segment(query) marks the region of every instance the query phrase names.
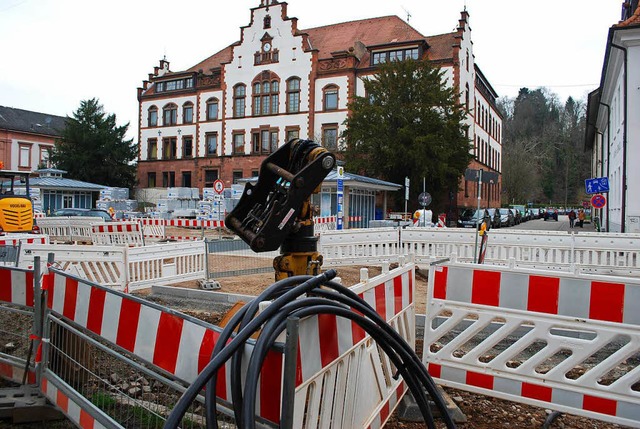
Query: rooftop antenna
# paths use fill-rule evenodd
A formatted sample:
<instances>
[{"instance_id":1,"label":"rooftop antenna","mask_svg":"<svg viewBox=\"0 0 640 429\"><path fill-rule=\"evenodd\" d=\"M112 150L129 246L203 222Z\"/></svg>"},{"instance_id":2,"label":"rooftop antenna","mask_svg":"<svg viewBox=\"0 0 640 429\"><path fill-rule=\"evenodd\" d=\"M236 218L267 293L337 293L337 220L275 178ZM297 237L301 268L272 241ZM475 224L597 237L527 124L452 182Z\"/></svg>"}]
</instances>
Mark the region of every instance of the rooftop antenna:
<instances>
[{"instance_id":1,"label":"rooftop antenna","mask_svg":"<svg viewBox=\"0 0 640 429\"><path fill-rule=\"evenodd\" d=\"M403 10L404 10L407 15L407 19L406 20L408 24L412 15L404 6L401 6Z\"/></svg>"}]
</instances>

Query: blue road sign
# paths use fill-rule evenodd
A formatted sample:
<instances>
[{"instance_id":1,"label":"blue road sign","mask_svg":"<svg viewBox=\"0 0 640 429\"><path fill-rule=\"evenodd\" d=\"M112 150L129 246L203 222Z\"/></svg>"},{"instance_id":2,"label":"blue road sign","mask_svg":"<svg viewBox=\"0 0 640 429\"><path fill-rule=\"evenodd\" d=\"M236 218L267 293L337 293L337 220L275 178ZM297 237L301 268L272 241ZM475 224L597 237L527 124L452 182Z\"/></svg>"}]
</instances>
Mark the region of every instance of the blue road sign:
<instances>
[{"instance_id":1,"label":"blue road sign","mask_svg":"<svg viewBox=\"0 0 640 429\"><path fill-rule=\"evenodd\" d=\"M585 188L587 194L593 194L604 193L609 192L609 185L607 177L601 177L599 178L585 179Z\"/></svg>"}]
</instances>

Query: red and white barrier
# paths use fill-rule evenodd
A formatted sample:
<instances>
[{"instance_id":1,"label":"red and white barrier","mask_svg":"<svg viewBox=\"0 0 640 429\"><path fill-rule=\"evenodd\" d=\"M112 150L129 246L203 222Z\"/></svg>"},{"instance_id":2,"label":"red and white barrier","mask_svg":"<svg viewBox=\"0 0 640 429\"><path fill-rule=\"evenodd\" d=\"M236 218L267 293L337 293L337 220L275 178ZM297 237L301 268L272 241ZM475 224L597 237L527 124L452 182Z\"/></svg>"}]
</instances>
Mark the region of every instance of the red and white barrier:
<instances>
[{"instance_id":1,"label":"red and white barrier","mask_svg":"<svg viewBox=\"0 0 640 429\"><path fill-rule=\"evenodd\" d=\"M8 235L0 236L0 246L16 246L19 244L49 244L49 239L48 235L34 234L12 234Z\"/></svg>"},{"instance_id":2,"label":"red and white barrier","mask_svg":"<svg viewBox=\"0 0 640 429\"><path fill-rule=\"evenodd\" d=\"M640 280L620 277L582 276L564 273L494 267L490 269L470 264L452 264L448 266L430 269L423 358L431 374L444 385L624 425L640 427L640 393L633 388L640 366L636 360L628 358L640 355Z\"/></svg>"},{"instance_id":3,"label":"red and white barrier","mask_svg":"<svg viewBox=\"0 0 640 429\"><path fill-rule=\"evenodd\" d=\"M32 308L34 305L34 276L32 271L28 271L10 268L0 267L0 301Z\"/></svg>"},{"instance_id":4,"label":"red and white barrier","mask_svg":"<svg viewBox=\"0 0 640 429\"><path fill-rule=\"evenodd\" d=\"M117 245L140 246L144 246L144 239L142 233L141 225L135 221L129 221L125 222L118 222L97 224L91 225L91 239L94 244L99 245Z\"/></svg>"},{"instance_id":5,"label":"red and white barrier","mask_svg":"<svg viewBox=\"0 0 640 429\"><path fill-rule=\"evenodd\" d=\"M48 400L64 413L71 421L81 428L105 429L108 427L103 425L90 413L84 409L60 389L56 386L55 382L48 380L46 377L42 379L41 390ZM86 399L82 404L85 407L90 407L96 410L95 414L101 414L95 406ZM103 417L110 420L108 428L120 428L124 427L105 416Z\"/></svg>"},{"instance_id":6,"label":"red and white barrier","mask_svg":"<svg viewBox=\"0 0 640 429\"><path fill-rule=\"evenodd\" d=\"M379 354L378 347L372 345L362 329L347 320L328 315L306 318L300 324L299 359L296 380L296 406L294 411L295 427L302 427L302 421L312 419L318 415L342 415L333 419L333 427L355 427L380 428L396 407L407 388L403 380L394 380L389 372L382 369L392 367L388 357ZM208 362L220 332L219 328L137 298L113 291L72 277L52 268L47 275L48 295L47 306L52 312L97 335L103 339L133 354L140 359L175 376L186 383L191 383ZM361 296L411 344L415 341L414 326L414 264L408 264L354 286L352 290ZM283 367L283 353L278 351L269 351L259 381L257 406L261 417L278 425L280 416ZM230 381L231 364L229 361L219 374L216 395L228 404L231 400ZM330 380L324 387L326 394L322 401L319 389L323 380ZM54 393L48 384L44 389L50 398ZM252 353L252 346L247 345L246 353ZM369 389L367 395L361 395L362 389Z\"/></svg>"},{"instance_id":7,"label":"red and white barrier","mask_svg":"<svg viewBox=\"0 0 640 429\"><path fill-rule=\"evenodd\" d=\"M302 320L300 325L299 356L299 368L296 378L295 410L293 427L303 427L303 421L327 420L318 427L329 427L329 422L335 428L378 428L382 427L406 391L406 385L401 380L394 380L384 368L390 368L391 364L387 356L379 353L378 347L370 343L370 337L354 322L331 315L319 315ZM368 303L397 331L401 333L409 344L413 345L415 338L415 316L413 300L414 277L413 264L408 264L350 288Z\"/></svg>"},{"instance_id":8,"label":"red and white barrier","mask_svg":"<svg viewBox=\"0 0 640 429\"><path fill-rule=\"evenodd\" d=\"M96 285L69 277L61 272L53 270L51 274L53 278L49 292L47 305L52 311L114 344L134 354L141 359L176 376L187 383L191 383L208 362L219 335L218 328L184 315L168 311L164 308L124 294L118 293ZM270 353L265 364L259 387L259 399L260 415L278 424L280 411L280 384L283 361L282 354ZM230 363L229 361L219 377L216 393L221 399L231 401L231 396L229 383Z\"/></svg>"},{"instance_id":9,"label":"red and white barrier","mask_svg":"<svg viewBox=\"0 0 640 429\"><path fill-rule=\"evenodd\" d=\"M9 364L10 363L0 362L0 377L19 383L21 383L24 375L24 365L21 365L21 367ZM33 371L29 371L27 375L27 380L29 384L34 384L36 381L36 375Z\"/></svg>"}]
</instances>

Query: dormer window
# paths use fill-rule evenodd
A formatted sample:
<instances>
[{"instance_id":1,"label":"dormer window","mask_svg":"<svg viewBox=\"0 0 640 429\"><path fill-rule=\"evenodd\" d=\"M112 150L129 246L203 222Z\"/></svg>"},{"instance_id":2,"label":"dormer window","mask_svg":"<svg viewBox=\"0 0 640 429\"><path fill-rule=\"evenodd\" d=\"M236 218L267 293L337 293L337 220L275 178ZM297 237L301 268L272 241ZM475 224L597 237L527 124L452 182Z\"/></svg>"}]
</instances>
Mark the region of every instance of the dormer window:
<instances>
[{"instance_id":1,"label":"dormer window","mask_svg":"<svg viewBox=\"0 0 640 429\"><path fill-rule=\"evenodd\" d=\"M268 14L267 16L265 16L263 23L263 27L264 29L268 29L271 28L271 18Z\"/></svg>"},{"instance_id":2,"label":"dormer window","mask_svg":"<svg viewBox=\"0 0 640 429\"><path fill-rule=\"evenodd\" d=\"M158 93L162 92L175 91L193 88L193 78L189 76L189 78L169 80L169 81L156 82L156 87L155 91Z\"/></svg>"},{"instance_id":3,"label":"dormer window","mask_svg":"<svg viewBox=\"0 0 640 429\"><path fill-rule=\"evenodd\" d=\"M420 53L420 49L416 47L417 48L411 48L395 50L384 51L378 52L373 52L371 56L371 64L374 65L380 64L392 61L403 61L411 59L415 60L419 59Z\"/></svg>"}]
</instances>

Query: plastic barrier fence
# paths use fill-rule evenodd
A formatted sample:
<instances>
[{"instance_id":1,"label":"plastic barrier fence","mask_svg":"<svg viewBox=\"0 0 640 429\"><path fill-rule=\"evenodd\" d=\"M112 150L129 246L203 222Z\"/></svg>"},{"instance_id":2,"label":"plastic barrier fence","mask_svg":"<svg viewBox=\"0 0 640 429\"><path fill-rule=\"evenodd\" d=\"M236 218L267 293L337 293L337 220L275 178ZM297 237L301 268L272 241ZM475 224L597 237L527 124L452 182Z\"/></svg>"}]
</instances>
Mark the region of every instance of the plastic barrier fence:
<instances>
[{"instance_id":1,"label":"plastic barrier fence","mask_svg":"<svg viewBox=\"0 0 640 429\"><path fill-rule=\"evenodd\" d=\"M49 288L48 306L53 313L94 334L159 370L187 382L192 381L208 360L218 335L218 328L152 304L75 279L55 270L53 280ZM334 317L321 317L304 319L301 324L300 363L296 401L296 418L309 420L313 412L328 415L337 407L344 408L343 423L331 427L361 427L361 423L382 425L401 397L405 389L401 381L382 376L389 363L380 357L376 345L370 345L363 332ZM407 337L408 341L413 341L413 264L408 264L401 269L389 272L355 288L356 293L360 294ZM262 385L259 403L260 414L267 420L278 423L280 406L280 390L283 361L281 352L273 351L263 369ZM345 359L350 360L351 371L341 371L333 376L337 401L319 401L319 383ZM226 376L219 379L217 395L224 402L230 399L228 380L230 368L226 368ZM372 388L376 379L375 387L380 395L355 395L362 388ZM305 397L314 401L314 409L306 404ZM360 359L353 360L353 354L360 354ZM353 405L346 408L345 403Z\"/></svg>"},{"instance_id":2,"label":"plastic barrier fence","mask_svg":"<svg viewBox=\"0 0 640 429\"><path fill-rule=\"evenodd\" d=\"M512 259L516 266L541 269L570 270L575 266L581 272L635 276L640 276L640 234L592 233L581 232L577 234L554 231L513 231L491 230L489 235L485 264L494 265L508 265ZM320 236L320 251L324 256L326 265L339 260L357 261L363 258L370 263L378 263L390 259L388 255L414 254L418 263L428 262L433 258L449 257L455 254L459 262L471 262L474 256L475 232L467 229L412 228L402 228L355 229L344 231L323 231Z\"/></svg>"},{"instance_id":3,"label":"plastic barrier fence","mask_svg":"<svg viewBox=\"0 0 640 429\"><path fill-rule=\"evenodd\" d=\"M401 378L393 380L392 366L388 358L362 329L351 321L330 315L321 315L303 320L300 325L300 367L297 373L294 420L293 428L381 428L397 405L407 389ZM366 301L413 347L415 340L415 308L413 299L415 279L414 265L410 263L388 272L388 263L383 270L383 274L350 289Z\"/></svg>"},{"instance_id":4,"label":"plastic barrier fence","mask_svg":"<svg viewBox=\"0 0 640 429\"><path fill-rule=\"evenodd\" d=\"M94 244L101 245L116 245L139 246L144 246L144 239L142 234L142 230L139 223L134 221L129 221L125 222L118 222L98 224L93 224L91 227L91 240Z\"/></svg>"},{"instance_id":5,"label":"plastic barrier fence","mask_svg":"<svg viewBox=\"0 0 640 429\"><path fill-rule=\"evenodd\" d=\"M28 268L33 266L34 257L39 256L44 262L50 253L54 253L56 266L64 271L84 279L121 291L137 290L153 284L170 284L174 282L204 279L206 274L205 242L186 242L182 243L167 243L136 247L118 246L46 245L28 244L21 247L20 267Z\"/></svg>"},{"instance_id":6,"label":"plastic barrier fence","mask_svg":"<svg viewBox=\"0 0 640 429\"><path fill-rule=\"evenodd\" d=\"M90 242L91 238L92 224L105 224L103 218L93 217L85 217L77 216L75 217L51 217L41 218L37 220L37 224L43 234L48 235L52 242Z\"/></svg>"},{"instance_id":7,"label":"plastic barrier fence","mask_svg":"<svg viewBox=\"0 0 640 429\"><path fill-rule=\"evenodd\" d=\"M636 384L639 380L640 334L640 280L629 278L597 276L583 277L566 273L481 266L468 264L453 264L445 267L431 267L429 278L423 359L431 374L444 385L629 426L640 427L640 392Z\"/></svg>"}]
</instances>

